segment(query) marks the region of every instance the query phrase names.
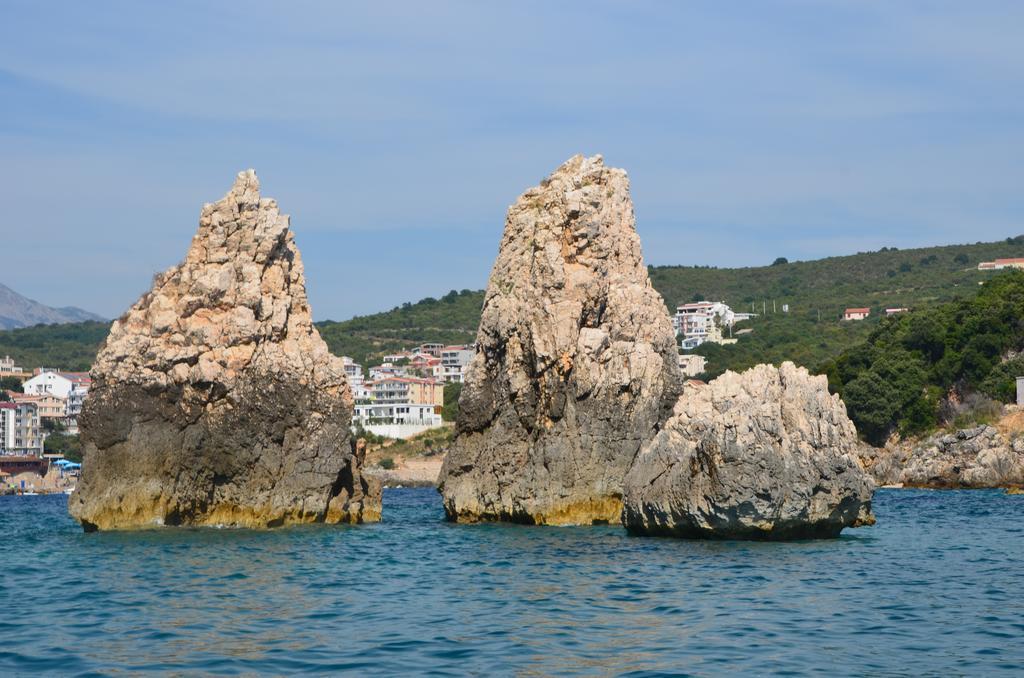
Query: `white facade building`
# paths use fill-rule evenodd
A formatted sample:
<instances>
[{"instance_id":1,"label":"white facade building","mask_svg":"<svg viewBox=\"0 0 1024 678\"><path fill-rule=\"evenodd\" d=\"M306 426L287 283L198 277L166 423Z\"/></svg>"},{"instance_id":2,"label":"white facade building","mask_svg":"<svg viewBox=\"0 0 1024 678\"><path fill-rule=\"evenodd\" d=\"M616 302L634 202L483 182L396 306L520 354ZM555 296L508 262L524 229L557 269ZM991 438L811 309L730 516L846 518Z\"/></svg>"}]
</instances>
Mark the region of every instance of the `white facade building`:
<instances>
[{"instance_id":1,"label":"white facade building","mask_svg":"<svg viewBox=\"0 0 1024 678\"><path fill-rule=\"evenodd\" d=\"M23 389L26 394L35 395L51 394L66 400L70 394L74 386L72 380L55 371L43 371L24 382Z\"/></svg>"},{"instance_id":2,"label":"white facade building","mask_svg":"<svg viewBox=\"0 0 1024 678\"><path fill-rule=\"evenodd\" d=\"M22 402L16 403L0 402L0 454L8 454L42 456L43 450L43 435L37 405L31 402Z\"/></svg>"},{"instance_id":3,"label":"white facade building","mask_svg":"<svg viewBox=\"0 0 1024 678\"><path fill-rule=\"evenodd\" d=\"M371 381L377 381L384 378L406 376L408 371L406 366L398 366L388 362L369 368L369 377Z\"/></svg>"},{"instance_id":4,"label":"white facade building","mask_svg":"<svg viewBox=\"0 0 1024 678\"><path fill-rule=\"evenodd\" d=\"M691 350L705 342L722 343L734 343L735 339L727 338L723 335L723 330L730 330L735 323L753 317L754 314L736 313L723 302L700 301L677 306L677 312L673 319L673 326L677 335L681 337L680 344L684 350Z\"/></svg>"},{"instance_id":5,"label":"white facade building","mask_svg":"<svg viewBox=\"0 0 1024 678\"><path fill-rule=\"evenodd\" d=\"M444 381L449 382L462 383L465 378L465 372L474 355L474 350L472 346L448 346L443 349L441 355L441 361L443 368L443 377Z\"/></svg>"}]
</instances>

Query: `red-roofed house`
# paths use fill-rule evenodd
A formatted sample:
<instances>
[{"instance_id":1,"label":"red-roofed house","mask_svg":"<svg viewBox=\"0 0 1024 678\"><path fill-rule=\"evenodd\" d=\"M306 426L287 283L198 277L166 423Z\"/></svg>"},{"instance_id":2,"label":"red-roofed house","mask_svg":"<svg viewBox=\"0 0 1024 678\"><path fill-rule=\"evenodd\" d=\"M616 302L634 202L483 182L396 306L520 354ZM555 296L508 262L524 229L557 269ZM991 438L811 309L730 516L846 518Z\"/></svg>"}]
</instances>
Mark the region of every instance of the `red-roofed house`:
<instances>
[{"instance_id":1,"label":"red-roofed house","mask_svg":"<svg viewBox=\"0 0 1024 678\"><path fill-rule=\"evenodd\" d=\"M844 311L843 320L862 320L867 318L870 313L870 308L866 307L860 308L848 308Z\"/></svg>"}]
</instances>

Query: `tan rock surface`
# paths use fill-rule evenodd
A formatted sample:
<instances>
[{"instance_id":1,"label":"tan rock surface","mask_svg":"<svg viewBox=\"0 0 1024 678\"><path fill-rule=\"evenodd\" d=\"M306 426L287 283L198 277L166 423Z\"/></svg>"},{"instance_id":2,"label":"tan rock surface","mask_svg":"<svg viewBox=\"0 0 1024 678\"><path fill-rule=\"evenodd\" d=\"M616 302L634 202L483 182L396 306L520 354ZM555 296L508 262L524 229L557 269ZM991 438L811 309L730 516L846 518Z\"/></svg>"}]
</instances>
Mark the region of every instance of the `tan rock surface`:
<instances>
[{"instance_id":1,"label":"tan rock surface","mask_svg":"<svg viewBox=\"0 0 1024 678\"><path fill-rule=\"evenodd\" d=\"M825 376L811 376L805 369L786 362L779 368L762 364L741 374L728 372L706 385L687 388L676 404L672 418L638 456L625 481L624 525L632 532L690 537L725 537L771 539L836 536L845 527L874 523L870 510L873 484L855 458L860 441L839 397L829 394Z\"/></svg>"},{"instance_id":2,"label":"tan rock surface","mask_svg":"<svg viewBox=\"0 0 1024 678\"><path fill-rule=\"evenodd\" d=\"M940 489L1013 487L1024 485L1024 440L1019 431L1008 429L1006 433L991 425L980 425L972 428L934 434L921 440L902 441L883 448L862 448L861 453L862 462L879 484L896 486Z\"/></svg>"},{"instance_id":3,"label":"tan rock surface","mask_svg":"<svg viewBox=\"0 0 1024 678\"><path fill-rule=\"evenodd\" d=\"M340 359L332 356L312 323L301 261L285 215L280 214L275 200L260 197L258 180L252 170L240 174L230 192L219 202L203 206L200 225L184 262L155 278L152 289L114 324L92 370L93 386L80 419L85 453L82 479L70 502L70 512L88 529L114 529L159 524L213 524L263 526L309 522L358 522L380 518L380 487L361 476L361 458L351 443L348 427L353 403Z\"/></svg>"},{"instance_id":4,"label":"tan rock surface","mask_svg":"<svg viewBox=\"0 0 1024 678\"><path fill-rule=\"evenodd\" d=\"M604 166L602 158L575 156L536 187L527 191L509 209L498 256L489 280L474 357L462 392L456 437L442 469L441 490L449 519L462 521L501 520L541 524L618 522L622 506L622 479L642 443L657 433L681 387L674 334L665 304L649 282L637 234L626 172Z\"/></svg>"}]
</instances>

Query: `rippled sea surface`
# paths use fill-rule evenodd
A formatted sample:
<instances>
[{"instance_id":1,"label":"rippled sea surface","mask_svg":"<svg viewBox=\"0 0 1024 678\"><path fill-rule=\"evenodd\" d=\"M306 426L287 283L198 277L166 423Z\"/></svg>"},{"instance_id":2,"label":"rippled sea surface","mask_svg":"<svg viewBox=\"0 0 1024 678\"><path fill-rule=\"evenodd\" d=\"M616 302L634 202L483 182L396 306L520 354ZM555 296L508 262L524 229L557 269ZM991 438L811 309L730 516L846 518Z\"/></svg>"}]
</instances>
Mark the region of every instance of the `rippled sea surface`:
<instances>
[{"instance_id":1,"label":"rippled sea surface","mask_svg":"<svg viewBox=\"0 0 1024 678\"><path fill-rule=\"evenodd\" d=\"M445 523L438 495L431 489L386 490L384 523L351 527L312 527L269 531L184 529L85 535L67 515L64 496L0 497L0 674L133 674L144 672L187 674L243 674L326 673L476 675L621 675L773 673L985 675L1024 672L1024 500L998 491L945 492L881 490L876 496L877 527L845 532L839 540L791 543L701 542L630 537L617 527L547 528L492 525L460 526Z\"/></svg>"}]
</instances>

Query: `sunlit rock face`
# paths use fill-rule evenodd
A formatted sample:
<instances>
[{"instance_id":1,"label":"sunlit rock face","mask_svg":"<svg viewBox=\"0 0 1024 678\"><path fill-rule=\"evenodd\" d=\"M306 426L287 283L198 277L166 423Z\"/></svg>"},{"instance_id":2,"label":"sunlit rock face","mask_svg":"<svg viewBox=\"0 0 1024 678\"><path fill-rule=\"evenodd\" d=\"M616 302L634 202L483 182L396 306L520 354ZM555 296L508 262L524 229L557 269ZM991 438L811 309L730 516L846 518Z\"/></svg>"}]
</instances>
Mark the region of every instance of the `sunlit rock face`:
<instances>
[{"instance_id":1,"label":"sunlit rock face","mask_svg":"<svg viewBox=\"0 0 1024 678\"><path fill-rule=\"evenodd\" d=\"M884 448L862 448L861 457L867 470L879 484L939 489L973 488L1024 487L1024 438L1006 436L992 425L981 425L949 433L941 432L918 441L910 440L888 445Z\"/></svg>"},{"instance_id":2,"label":"sunlit rock face","mask_svg":"<svg viewBox=\"0 0 1024 678\"><path fill-rule=\"evenodd\" d=\"M488 283L475 354L462 391L456 436L441 473L441 489L448 518L465 522L500 520L539 524L585 524L619 521L622 507L623 478L643 442L651 438L668 415L681 386L673 328L663 300L650 284L637 234L626 172L604 166L602 158L574 156L536 187L527 191L509 208L499 252Z\"/></svg>"},{"instance_id":3,"label":"sunlit rock face","mask_svg":"<svg viewBox=\"0 0 1024 678\"><path fill-rule=\"evenodd\" d=\"M806 369L785 362L780 368L762 364L741 374L727 372L707 385L688 387L676 403L673 415L655 438L643 449L626 477L623 522L629 531L640 534L716 538L785 539L837 536L843 528L875 523L870 507L874 484L856 460L860 443L841 399L829 393L825 376L811 376Z\"/></svg>"},{"instance_id":4,"label":"sunlit rock face","mask_svg":"<svg viewBox=\"0 0 1024 678\"><path fill-rule=\"evenodd\" d=\"M362 475L361 460L349 437L352 398L340 359L331 355L312 322L301 260L285 215L280 214L275 200L260 197L257 176L251 170L241 173L224 199L203 207L198 231L183 263L154 278L152 289L115 323L92 369L93 388L85 402L80 424L85 454L82 480L69 502L70 513L88 530L130 528L157 525L216 525L262 527L311 522L360 522L380 519L380 488Z\"/></svg>"}]
</instances>

